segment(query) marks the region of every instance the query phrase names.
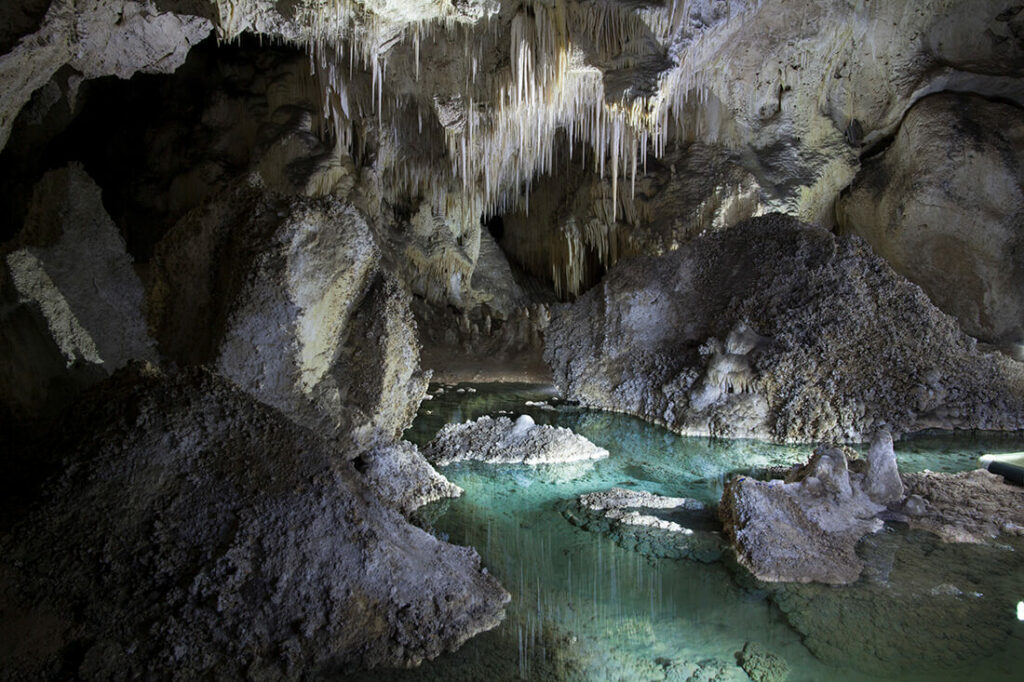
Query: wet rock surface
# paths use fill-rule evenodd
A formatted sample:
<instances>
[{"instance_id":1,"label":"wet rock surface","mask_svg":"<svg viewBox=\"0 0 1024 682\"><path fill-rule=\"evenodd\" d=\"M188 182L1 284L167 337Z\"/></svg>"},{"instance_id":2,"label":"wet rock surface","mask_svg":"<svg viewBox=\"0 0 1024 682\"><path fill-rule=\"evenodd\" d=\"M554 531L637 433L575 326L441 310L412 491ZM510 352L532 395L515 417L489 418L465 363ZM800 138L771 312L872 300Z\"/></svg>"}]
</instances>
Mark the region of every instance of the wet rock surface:
<instances>
[{"instance_id":1,"label":"wet rock surface","mask_svg":"<svg viewBox=\"0 0 1024 682\"><path fill-rule=\"evenodd\" d=\"M754 682L783 682L788 676L789 668L785 661L755 642L747 642L737 657L740 666Z\"/></svg>"},{"instance_id":2,"label":"wet rock surface","mask_svg":"<svg viewBox=\"0 0 1024 682\"><path fill-rule=\"evenodd\" d=\"M6 678L70 677L126 679L130 677L248 679L255 677L297 679L362 667L409 665L434 656L499 623L508 595L481 567L475 550L451 546L410 525L366 489L358 473L323 441L204 369L166 376L150 368L132 367L97 388L66 418L58 449L65 454L65 471L48 485L40 503L0 541L0 638Z\"/></svg>"},{"instance_id":3,"label":"wet rock surface","mask_svg":"<svg viewBox=\"0 0 1024 682\"><path fill-rule=\"evenodd\" d=\"M605 458L609 452L566 428L538 425L527 415L522 415L514 423L509 417L482 417L473 422L446 425L425 449L425 456L434 464L442 466L462 461L477 461L500 464L523 464L532 465L570 463Z\"/></svg>"},{"instance_id":4,"label":"wet rock surface","mask_svg":"<svg viewBox=\"0 0 1024 682\"><path fill-rule=\"evenodd\" d=\"M907 473L902 475L908 497L902 507L903 518L911 527L931 531L948 542L986 543L1002 535L1024 537L1024 488L1006 483L1003 478L982 469L952 475L931 472Z\"/></svg>"},{"instance_id":5,"label":"wet rock surface","mask_svg":"<svg viewBox=\"0 0 1024 682\"><path fill-rule=\"evenodd\" d=\"M900 278L858 238L842 238L787 217L775 215L752 220L727 232L697 239L666 255L622 262L597 286L573 303L553 310L544 353L564 394L589 406L626 412L664 425L680 433L755 437L778 441L865 440L881 422L898 434L928 427L1010 429L1024 428L1024 367L1007 359L985 354L915 286Z\"/></svg>"},{"instance_id":6,"label":"wet rock surface","mask_svg":"<svg viewBox=\"0 0 1024 682\"><path fill-rule=\"evenodd\" d=\"M562 513L570 523L590 531L608 535L619 545L651 558L689 559L709 563L719 559L725 546L712 510L697 500L662 496L643 491L614 488L607 491L586 494L562 507Z\"/></svg>"}]
</instances>

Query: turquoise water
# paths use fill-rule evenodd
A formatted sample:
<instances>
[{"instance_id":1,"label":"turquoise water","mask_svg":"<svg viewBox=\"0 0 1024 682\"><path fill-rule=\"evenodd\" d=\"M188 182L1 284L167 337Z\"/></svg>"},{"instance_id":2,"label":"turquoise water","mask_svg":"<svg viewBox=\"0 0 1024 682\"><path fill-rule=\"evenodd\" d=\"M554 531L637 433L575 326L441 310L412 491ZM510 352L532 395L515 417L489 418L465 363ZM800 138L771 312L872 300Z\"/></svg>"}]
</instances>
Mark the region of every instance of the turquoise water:
<instances>
[{"instance_id":1,"label":"turquoise water","mask_svg":"<svg viewBox=\"0 0 1024 682\"><path fill-rule=\"evenodd\" d=\"M372 679L515 680L746 680L735 655L750 641L786 660L790 680L1018 680L1024 675L1018 661L1024 644L1024 623L1017 620L1017 602L1024 599L1024 543L1014 541L986 547L944 545L931 536L894 526L863 541L859 550L868 567L860 583L847 587L761 585L729 560L712 564L656 558L616 543L613 538L573 526L561 511L579 495L616 486L716 502L729 475L805 461L812 448L680 437L629 416L584 410L570 405L526 406L527 401L555 401L550 388L522 385L448 387L425 404L406 437L423 446L445 422L460 422L487 414L530 414L537 422L569 427L612 453L608 459L582 465L531 467L460 463L441 471L466 491L462 498L426 507L419 521L438 535L477 548L487 566L514 596L503 625L471 640L458 651L410 671L376 673ZM974 468L979 453L1024 450L1024 441L1012 438L946 436L919 437L897 444L901 468L958 471Z\"/></svg>"}]
</instances>

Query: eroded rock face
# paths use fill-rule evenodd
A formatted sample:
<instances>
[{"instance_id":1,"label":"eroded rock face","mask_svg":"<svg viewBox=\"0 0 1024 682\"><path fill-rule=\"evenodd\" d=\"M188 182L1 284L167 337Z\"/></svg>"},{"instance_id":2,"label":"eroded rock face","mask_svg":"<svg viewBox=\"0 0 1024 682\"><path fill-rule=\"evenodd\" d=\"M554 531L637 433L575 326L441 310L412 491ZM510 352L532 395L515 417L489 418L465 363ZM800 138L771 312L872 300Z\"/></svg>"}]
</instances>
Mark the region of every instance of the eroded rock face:
<instances>
[{"instance_id":1,"label":"eroded rock face","mask_svg":"<svg viewBox=\"0 0 1024 682\"><path fill-rule=\"evenodd\" d=\"M652 558L690 559L707 563L716 561L720 558L724 543L718 532L719 528L714 519L714 510L693 499L668 497L641 491L613 488L607 491L584 494L561 511L569 522L592 532L606 533L622 546Z\"/></svg>"},{"instance_id":2,"label":"eroded rock face","mask_svg":"<svg viewBox=\"0 0 1024 682\"><path fill-rule=\"evenodd\" d=\"M204 369L173 376L135 367L97 388L65 422L58 449L67 455L68 469L49 486L40 505L0 541L0 646L6 674L15 679L45 676L253 679L298 679L360 667L412 665L455 647L473 634L497 625L509 596L481 567L475 551L446 544L407 523L365 488L358 473L323 441Z\"/></svg>"},{"instance_id":3,"label":"eroded rock face","mask_svg":"<svg viewBox=\"0 0 1024 682\"><path fill-rule=\"evenodd\" d=\"M1024 344L1024 177L1024 111L1017 106L970 95L944 94L925 98L912 107L889 148L866 163L851 188L837 203L837 215L844 230L860 235L901 274L921 286L938 307L956 318L966 333L995 344Z\"/></svg>"},{"instance_id":4,"label":"eroded rock face","mask_svg":"<svg viewBox=\"0 0 1024 682\"><path fill-rule=\"evenodd\" d=\"M426 457L437 465L446 465L461 461L478 461L502 464L525 464L530 465L568 463L598 459L609 456L608 451L595 445L585 438L563 427L537 425L529 415L522 415L514 422L507 417L482 417L473 422L446 425L425 450Z\"/></svg>"},{"instance_id":5,"label":"eroded rock face","mask_svg":"<svg viewBox=\"0 0 1024 682\"><path fill-rule=\"evenodd\" d=\"M100 189L80 166L74 165L48 173L36 186L26 223L15 239L3 247L0 269L4 302L0 338L0 399L18 416L38 416L65 404L79 389L104 377L134 359L156 361L156 351L143 318L143 290L121 236L102 205Z\"/></svg>"},{"instance_id":6,"label":"eroded rock face","mask_svg":"<svg viewBox=\"0 0 1024 682\"><path fill-rule=\"evenodd\" d=\"M213 362L219 371L259 399L321 434L352 439L366 445L393 441L410 424L427 386L429 376L419 371L417 342L406 291L380 267L380 250L363 214L338 199L286 198L267 192L256 175L188 214L157 247L149 307L151 321L163 352L182 364Z\"/></svg>"},{"instance_id":7,"label":"eroded rock face","mask_svg":"<svg viewBox=\"0 0 1024 682\"><path fill-rule=\"evenodd\" d=\"M614 268L602 283L571 304L553 309L544 353L564 394L587 405L634 414L682 433L756 437L778 441L865 440L884 422L897 434L929 427L1008 429L1024 428L1024 370L1014 361L979 352L974 343L916 287L902 279L857 238L842 238L784 216L776 215L754 219L727 232L700 238L664 256L632 259Z\"/></svg>"}]
</instances>

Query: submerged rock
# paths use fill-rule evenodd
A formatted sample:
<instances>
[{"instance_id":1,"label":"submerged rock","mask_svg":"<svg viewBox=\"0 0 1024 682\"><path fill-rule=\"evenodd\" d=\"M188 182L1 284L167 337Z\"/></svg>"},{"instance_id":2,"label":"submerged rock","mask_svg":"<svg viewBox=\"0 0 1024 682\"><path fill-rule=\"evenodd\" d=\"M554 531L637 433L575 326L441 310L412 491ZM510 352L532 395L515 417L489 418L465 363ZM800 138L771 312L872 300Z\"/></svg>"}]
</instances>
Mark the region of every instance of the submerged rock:
<instances>
[{"instance_id":1,"label":"submerged rock","mask_svg":"<svg viewBox=\"0 0 1024 682\"><path fill-rule=\"evenodd\" d=\"M577 462L603 458L609 455L608 451L595 445L585 438L566 428L535 424L531 417L522 414L514 423L507 417L482 417L473 422L446 425L426 448L425 453L429 460L441 466L461 461L477 461L501 464L526 464L530 465Z\"/></svg>"},{"instance_id":2,"label":"submerged rock","mask_svg":"<svg viewBox=\"0 0 1024 682\"><path fill-rule=\"evenodd\" d=\"M565 396L591 406L634 414L682 433L761 438L776 441L863 441L883 422L896 433L932 428L1024 429L1024 366L1000 356L985 354L916 287L899 276L858 238L838 238L824 230L779 214L751 220L728 231L696 239L665 255L622 261L595 287L571 304L553 309L544 353Z\"/></svg>"},{"instance_id":3,"label":"submerged rock","mask_svg":"<svg viewBox=\"0 0 1024 682\"><path fill-rule=\"evenodd\" d=\"M739 664L753 682L782 682L788 677L789 667L783 659L767 650L762 646L753 642L747 642L737 656Z\"/></svg>"},{"instance_id":4,"label":"submerged rock","mask_svg":"<svg viewBox=\"0 0 1024 682\"><path fill-rule=\"evenodd\" d=\"M872 678L897 679L971 679L979 676L978 665L1015 649L1013 604L1020 599L1020 576L1024 570L1024 543L1012 536L1006 545L948 543L927 532L887 530L864 538L857 550L867 564L862 580L839 589L829 585L785 583L761 585L801 637L802 643L822 662ZM1016 662L1008 659L1007 674L992 679L1013 679Z\"/></svg>"},{"instance_id":5,"label":"submerged rock","mask_svg":"<svg viewBox=\"0 0 1024 682\"><path fill-rule=\"evenodd\" d=\"M474 549L451 546L412 526L365 488L355 469L323 441L204 369L169 377L144 369L124 371L100 386L65 420L59 448L66 454L66 471L50 485L40 504L0 541L0 656L10 677L304 679L361 667L416 665L499 623L509 596L482 567Z\"/></svg>"},{"instance_id":6,"label":"submerged rock","mask_svg":"<svg viewBox=\"0 0 1024 682\"><path fill-rule=\"evenodd\" d=\"M724 546L713 512L697 500L661 496L647 492L614 488L608 491L585 494L564 508L562 513L571 523L590 531L608 534L620 545L651 558L690 559L708 563L719 560Z\"/></svg>"}]
</instances>

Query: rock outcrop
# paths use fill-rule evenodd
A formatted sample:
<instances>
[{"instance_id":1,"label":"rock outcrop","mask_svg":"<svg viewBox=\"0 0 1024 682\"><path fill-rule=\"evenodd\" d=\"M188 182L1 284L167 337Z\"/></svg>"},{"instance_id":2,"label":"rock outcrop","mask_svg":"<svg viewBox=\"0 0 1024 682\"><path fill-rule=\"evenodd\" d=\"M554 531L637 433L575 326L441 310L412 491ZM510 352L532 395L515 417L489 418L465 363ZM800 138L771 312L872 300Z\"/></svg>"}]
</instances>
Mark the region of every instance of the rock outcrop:
<instances>
[{"instance_id":1,"label":"rock outcrop","mask_svg":"<svg viewBox=\"0 0 1024 682\"><path fill-rule=\"evenodd\" d=\"M911 527L926 530L949 542L984 543L1002 535L1024 536L1024 489L1006 483L1003 478L982 469L956 474L942 474L929 471L903 474L907 496L902 508L903 518Z\"/></svg>"},{"instance_id":2,"label":"rock outcrop","mask_svg":"<svg viewBox=\"0 0 1024 682\"><path fill-rule=\"evenodd\" d=\"M719 510L724 529L736 550L739 562L760 580L770 582L819 582L833 584L849 584L859 579L863 566L854 549L865 534L876 532L882 528L882 521L876 516L886 508L874 502L864 489L871 479L863 475L851 474L846 453L842 449L823 447L818 449L807 464L791 474L786 480L760 481L745 477L734 478L727 483Z\"/></svg>"},{"instance_id":3,"label":"rock outcrop","mask_svg":"<svg viewBox=\"0 0 1024 682\"><path fill-rule=\"evenodd\" d=\"M428 463L415 445L405 440L395 444L378 446L360 455L355 466L360 470L367 485L385 502L407 515L424 505L442 499L459 497L463 491L440 474Z\"/></svg>"},{"instance_id":4,"label":"rock outcrop","mask_svg":"<svg viewBox=\"0 0 1024 682\"><path fill-rule=\"evenodd\" d=\"M133 359L156 361L156 349L147 332L143 311L143 289L121 235L103 208L100 189L79 165L49 172L35 187L26 224L13 241L0 248L0 294L4 303L0 319L0 402L18 417L50 416L73 397L78 390L103 378Z\"/></svg>"},{"instance_id":5,"label":"rock outcrop","mask_svg":"<svg viewBox=\"0 0 1024 682\"><path fill-rule=\"evenodd\" d=\"M635 414L681 433L763 438L777 441L864 440L883 422L896 434L930 428L1024 429L1024 368L1011 360L984 353L915 286L904 280L857 238L842 238L784 216L771 215L695 240L664 256L637 258L620 263L600 284L573 303L554 309L546 335L546 357L564 394L589 406Z\"/></svg>"},{"instance_id":6,"label":"rock outcrop","mask_svg":"<svg viewBox=\"0 0 1024 682\"><path fill-rule=\"evenodd\" d=\"M607 491L585 494L561 510L563 515L572 523L589 531L608 534L620 545L651 558L690 559L707 563L719 560L724 545L714 518L714 511L695 499L667 497L641 491L613 488Z\"/></svg>"},{"instance_id":7,"label":"rock outcrop","mask_svg":"<svg viewBox=\"0 0 1024 682\"><path fill-rule=\"evenodd\" d=\"M956 318L965 332L987 342L1004 346L1024 344L1024 194L1024 110L1013 104L970 95L942 94L925 98L911 108L889 148L865 163L853 184L837 203L837 217L844 230L864 237L898 272L922 287L939 308Z\"/></svg>"},{"instance_id":8,"label":"rock outcrop","mask_svg":"<svg viewBox=\"0 0 1024 682\"><path fill-rule=\"evenodd\" d=\"M1024 537L1024 490L984 470L952 474L898 472L890 433L881 430L872 442L865 460L848 448L820 447L806 465L792 469L784 479L761 481L738 476L727 483L718 511L739 560L758 580L769 582L814 582L846 585L877 569L866 566L856 547L863 537L882 529L882 519L906 522L910 528L929 531L948 543L986 544L998 537Z\"/></svg>"},{"instance_id":9,"label":"rock outcrop","mask_svg":"<svg viewBox=\"0 0 1024 682\"><path fill-rule=\"evenodd\" d=\"M407 293L380 265L380 251L364 216L349 204L334 198L289 198L265 192L260 176L255 175L189 213L156 247L149 305L150 319L163 353L182 364L210 363L257 398L319 433L352 439L366 446L391 442L410 424L430 378L418 370L418 346Z\"/></svg>"},{"instance_id":10,"label":"rock outcrop","mask_svg":"<svg viewBox=\"0 0 1024 682\"><path fill-rule=\"evenodd\" d=\"M538 425L527 415L522 415L514 423L509 417L482 417L472 422L446 425L425 449L425 456L436 465L442 466L462 461L477 461L500 464L524 464L528 465L553 464L586 461L608 457L608 451L595 445L585 438L566 428Z\"/></svg>"},{"instance_id":11,"label":"rock outcrop","mask_svg":"<svg viewBox=\"0 0 1024 682\"><path fill-rule=\"evenodd\" d=\"M412 526L365 488L357 471L328 444L204 369L168 376L136 366L95 389L65 420L56 448L66 455L66 469L47 489L39 505L0 541L0 653L8 679L48 677L131 678L303 679L357 668L416 665L499 623L509 595L482 569L476 551L449 545Z\"/></svg>"}]
</instances>

